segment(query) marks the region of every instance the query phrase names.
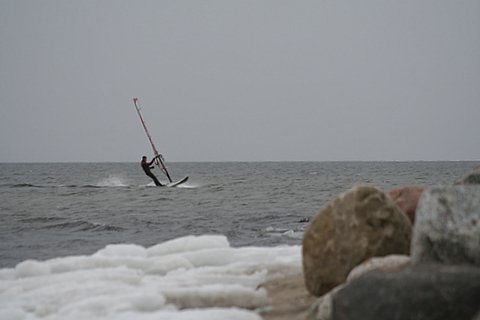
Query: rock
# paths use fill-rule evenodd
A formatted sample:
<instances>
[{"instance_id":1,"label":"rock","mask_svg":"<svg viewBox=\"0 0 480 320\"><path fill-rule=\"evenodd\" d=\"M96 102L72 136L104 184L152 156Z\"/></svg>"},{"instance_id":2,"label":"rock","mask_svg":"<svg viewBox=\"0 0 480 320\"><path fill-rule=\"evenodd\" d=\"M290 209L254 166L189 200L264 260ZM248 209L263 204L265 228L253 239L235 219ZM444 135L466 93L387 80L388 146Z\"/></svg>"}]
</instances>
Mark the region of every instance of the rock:
<instances>
[{"instance_id":1,"label":"rock","mask_svg":"<svg viewBox=\"0 0 480 320\"><path fill-rule=\"evenodd\" d=\"M374 257L367 260L363 262L359 265L354 268L349 274L347 278L347 282L359 277L367 272L378 269L382 271L390 271L388 272L398 271L403 269L410 265L410 257L406 255L390 255L383 257Z\"/></svg>"},{"instance_id":2,"label":"rock","mask_svg":"<svg viewBox=\"0 0 480 320\"><path fill-rule=\"evenodd\" d=\"M271 310L267 308L260 311L263 320L304 320L311 305L315 300L316 298L309 294L304 285L303 274L292 274L284 277L276 278L269 280L261 286L267 290L269 296L272 300Z\"/></svg>"},{"instance_id":3,"label":"rock","mask_svg":"<svg viewBox=\"0 0 480 320\"><path fill-rule=\"evenodd\" d=\"M326 294L316 300L311 306L307 313L306 320L330 320L332 313L332 302L333 296L344 286L343 284L336 287L330 291Z\"/></svg>"},{"instance_id":4,"label":"rock","mask_svg":"<svg viewBox=\"0 0 480 320\"><path fill-rule=\"evenodd\" d=\"M332 320L360 319L365 320L381 319L418 320L443 320L447 319L458 320L471 320L480 309L480 269L470 266L426 265L420 265L398 272L393 273L378 271L369 272L350 282L333 296L333 305Z\"/></svg>"},{"instance_id":5,"label":"rock","mask_svg":"<svg viewBox=\"0 0 480 320\"><path fill-rule=\"evenodd\" d=\"M410 249L411 233L411 223L403 212L382 192L376 188L365 186L359 186L333 200L312 219L305 232L303 240L303 265L306 287L312 295L320 296L344 282L351 269L366 259L375 256L382 256L390 254L408 254Z\"/></svg>"},{"instance_id":6,"label":"rock","mask_svg":"<svg viewBox=\"0 0 480 320\"><path fill-rule=\"evenodd\" d=\"M410 257L405 255L390 255L383 257L376 257L368 259L353 269L349 274L347 278L347 283L370 271L378 269L378 270L391 272L395 271L399 271L410 265ZM331 319L333 295L346 285L345 284L341 284L330 291L315 301L310 308L307 315L307 320L329 320Z\"/></svg>"},{"instance_id":7,"label":"rock","mask_svg":"<svg viewBox=\"0 0 480 320\"><path fill-rule=\"evenodd\" d=\"M412 243L412 264L428 262L439 262L449 264L472 264L480 267L480 186L443 186L433 188L425 191L422 196L417 211L417 220L414 227Z\"/></svg>"},{"instance_id":8,"label":"rock","mask_svg":"<svg viewBox=\"0 0 480 320\"><path fill-rule=\"evenodd\" d=\"M398 189L391 190L388 194L395 203L409 218L413 225L415 221L415 214L418 202L421 195L425 188L418 186L409 186L411 187L396 188Z\"/></svg>"},{"instance_id":9,"label":"rock","mask_svg":"<svg viewBox=\"0 0 480 320\"><path fill-rule=\"evenodd\" d=\"M455 182L456 185L476 185L480 184L480 166L478 166L469 173Z\"/></svg>"}]
</instances>

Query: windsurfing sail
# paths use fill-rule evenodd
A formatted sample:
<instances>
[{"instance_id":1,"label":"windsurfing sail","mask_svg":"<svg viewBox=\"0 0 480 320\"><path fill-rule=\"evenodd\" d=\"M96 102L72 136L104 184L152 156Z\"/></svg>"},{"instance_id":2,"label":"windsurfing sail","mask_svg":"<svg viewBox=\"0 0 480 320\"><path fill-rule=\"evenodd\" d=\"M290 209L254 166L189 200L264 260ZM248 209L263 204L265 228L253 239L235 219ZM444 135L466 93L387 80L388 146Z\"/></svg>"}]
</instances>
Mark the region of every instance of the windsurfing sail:
<instances>
[{"instance_id":1,"label":"windsurfing sail","mask_svg":"<svg viewBox=\"0 0 480 320\"><path fill-rule=\"evenodd\" d=\"M138 98L133 98L133 102L135 106L137 112L140 118L143 127L150 143L153 150L154 156L157 157L155 161L155 163L167 177L170 183L174 182L173 181L167 169L163 156L160 154L155 146L147 127L142 115L138 102Z\"/></svg>"}]
</instances>

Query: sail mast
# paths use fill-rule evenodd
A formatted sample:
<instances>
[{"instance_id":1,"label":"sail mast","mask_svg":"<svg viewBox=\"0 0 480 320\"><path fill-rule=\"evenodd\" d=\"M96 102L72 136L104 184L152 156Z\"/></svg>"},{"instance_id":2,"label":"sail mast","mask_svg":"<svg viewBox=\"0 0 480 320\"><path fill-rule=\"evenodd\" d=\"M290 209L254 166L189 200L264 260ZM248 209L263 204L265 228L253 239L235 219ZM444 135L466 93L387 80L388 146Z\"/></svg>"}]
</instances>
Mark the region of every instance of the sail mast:
<instances>
[{"instance_id":1,"label":"sail mast","mask_svg":"<svg viewBox=\"0 0 480 320\"><path fill-rule=\"evenodd\" d=\"M162 171L167 177L171 184L172 180L168 171L165 165L163 157L158 151L155 146L152 139L145 122L141 113L140 108L138 104L138 98L133 98L133 102L140 119L143 127L154 152L154 156L160 156L155 160L155 164L160 167Z\"/></svg>"}]
</instances>

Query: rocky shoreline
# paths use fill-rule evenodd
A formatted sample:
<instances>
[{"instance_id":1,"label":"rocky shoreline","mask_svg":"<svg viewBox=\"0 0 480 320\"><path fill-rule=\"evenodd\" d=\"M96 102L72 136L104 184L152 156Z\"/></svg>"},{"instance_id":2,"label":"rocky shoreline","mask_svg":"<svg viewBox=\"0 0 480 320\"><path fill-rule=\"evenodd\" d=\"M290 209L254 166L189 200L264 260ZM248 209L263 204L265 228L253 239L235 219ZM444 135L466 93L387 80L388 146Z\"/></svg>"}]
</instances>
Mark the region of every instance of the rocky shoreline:
<instances>
[{"instance_id":1,"label":"rocky shoreline","mask_svg":"<svg viewBox=\"0 0 480 320\"><path fill-rule=\"evenodd\" d=\"M453 184L428 188L413 186L392 190L387 193L370 186L358 186L335 198L311 219L303 240L303 273L269 281L263 285L272 300L272 308L261 313L265 320L312 320L429 319L480 320L480 166Z\"/></svg>"}]
</instances>

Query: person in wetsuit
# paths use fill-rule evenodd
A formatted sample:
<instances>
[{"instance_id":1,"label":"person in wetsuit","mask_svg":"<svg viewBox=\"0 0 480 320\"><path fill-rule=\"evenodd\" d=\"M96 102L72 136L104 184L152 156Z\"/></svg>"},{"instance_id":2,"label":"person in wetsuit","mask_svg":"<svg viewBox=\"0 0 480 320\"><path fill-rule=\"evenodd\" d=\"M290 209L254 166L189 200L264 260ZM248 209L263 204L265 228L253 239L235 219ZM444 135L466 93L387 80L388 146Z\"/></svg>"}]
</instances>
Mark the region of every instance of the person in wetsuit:
<instances>
[{"instance_id":1,"label":"person in wetsuit","mask_svg":"<svg viewBox=\"0 0 480 320\"><path fill-rule=\"evenodd\" d=\"M163 186L156 177L151 171L152 170L149 170L154 168L152 165L157 158L161 156L159 155L155 157L149 162L147 161L147 157L145 156L142 157L141 166L147 176L151 178L154 182L156 186Z\"/></svg>"}]
</instances>

